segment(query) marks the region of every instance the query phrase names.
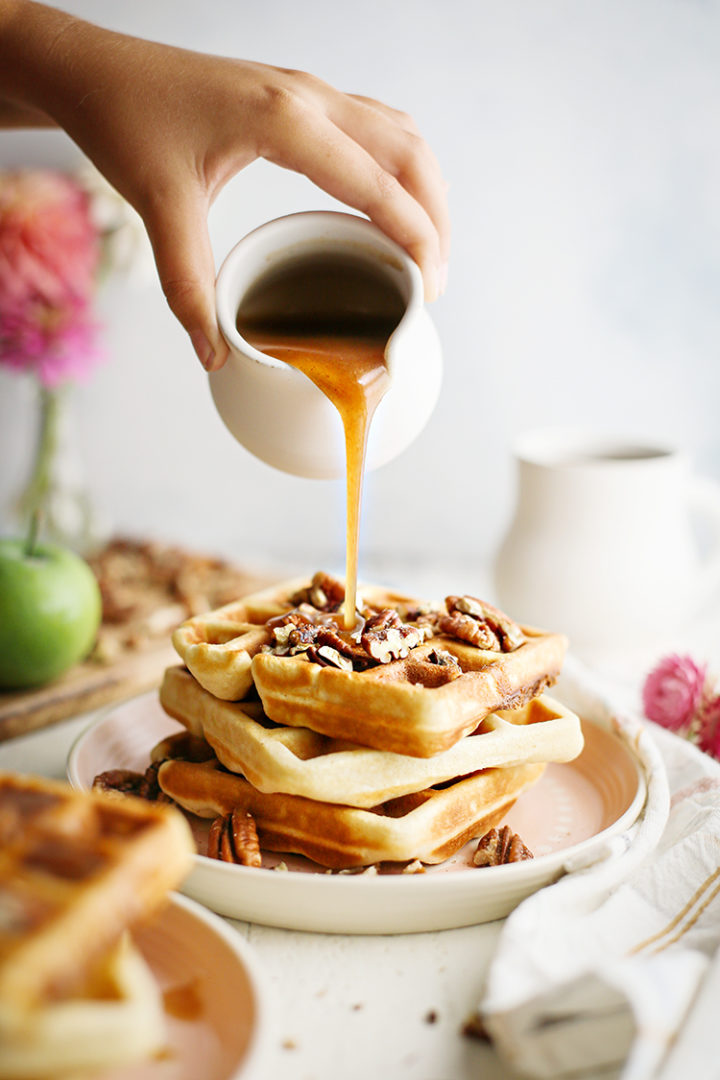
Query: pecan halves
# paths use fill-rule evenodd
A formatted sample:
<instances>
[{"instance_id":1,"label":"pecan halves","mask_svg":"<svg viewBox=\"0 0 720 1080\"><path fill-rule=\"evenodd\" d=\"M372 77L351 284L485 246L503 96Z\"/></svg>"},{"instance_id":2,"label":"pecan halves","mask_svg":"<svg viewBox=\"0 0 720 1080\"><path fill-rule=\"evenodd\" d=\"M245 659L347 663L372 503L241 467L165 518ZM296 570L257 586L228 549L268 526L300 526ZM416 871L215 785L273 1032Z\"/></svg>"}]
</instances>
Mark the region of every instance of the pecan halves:
<instances>
[{"instance_id":1,"label":"pecan halves","mask_svg":"<svg viewBox=\"0 0 720 1080\"><path fill-rule=\"evenodd\" d=\"M432 649L426 656L426 661L431 664L436 665L445 669L444 673L448 682L461 676L463 673L462 669L456 657L448 651L439 649Z\"/></svg>"},{"instance_id":2,"label":"pecan halves","mask_svg":"<svg viewBox=\"0 0 720 1080\"><path fill-rule=\"evenodd\" d=\"M437 621L438 629L443 633L456 637L480 648L505 652L513 651L525 642L525 637L520 627L501 611L489 604L467 595L451 596L446 597L447 615L440 615Z\"/></svg>"},{"instance_id":3,"label":"pecan halves","mask_svg":"<svg viewBox=\"0 0 720 1080\"><path fill-rule=\"evenodd\" d=\"M456 611L445 614L440 614L437 619L437 629L441 633L465 642L480 649L491 651L500 651L500 643L498 638L487 625L467 614Z\"/></svg>"},{"instance_id":4,"label":"pecan halves","mask_svg":"<svg viewBox=\"0 0 720 1080\"><path fill-rule=\"evenodd\" d=\"M295 606L304 603L308 603L318 611L335 612L345 600L345 589L342 582L323 572L315 573L309 585L293 594L290 598L290 603Z\"/></svg>"},{"instance_id":5,"label":"pecan halves","mask_svg":"<svg viewBox=\"0 0 720 1080\"><path fill-rule=\"evenodd\" d=\"M229 814L214 819L209 829L207 852L208 857L239 865L258 867L262 866L262 861L257 831L254 819L249 812L237 808Z\"/></svg>"},{"instance_id":6,"label":"pecan halves","mask_svg":"<svg viewBox=\"0 0 720 1080\"><path fill-rule=\"evenodd\" d=\"M493 828L480 839L476 850L473 856L473 864L479 867L494 866L528 860L534 857L517 833L512 832L509 826L504 826L500 829Z\"/></svg>"},{"instance_id":7,"label":"pecan halves","mask_svg":"<svg viewBox=\"0 0 720 1080\"><path fill-rule=\"evenodd\" d=\"M284 615L268 620L266 625L273 637L273 644L269 649L279 655L292 655L306 650L316 639L318 626L316 622L303 613L302 609L296 609Z\"/></svg>"},{"instance_id":8,"label":"pecan halves","mask_svg":"<svg viewBox=\"0 0 720 1080\"><path fill-rule=\"evenodd\" d=\"M158 783L157 774L161 762L152 762L144 772L140 772L126 769L115 769L106 771L95 776L92 785L93 790L122 795L130 795L150 801L167 802L173 802L160 788Z\"/></svg>"},{"instance_id":9,"label":"pecan halves","mask_svg":"<svg viewBox=\"0 0 720 1080\"><path fill-rule=\"evenodd\" d=\"M407 657L410 651L425 640L426 633L424 628L402 622L396 610L384 609L367 619L361 635L361 645L372 658L382 664Z\"/></svg>"}]
</instances>

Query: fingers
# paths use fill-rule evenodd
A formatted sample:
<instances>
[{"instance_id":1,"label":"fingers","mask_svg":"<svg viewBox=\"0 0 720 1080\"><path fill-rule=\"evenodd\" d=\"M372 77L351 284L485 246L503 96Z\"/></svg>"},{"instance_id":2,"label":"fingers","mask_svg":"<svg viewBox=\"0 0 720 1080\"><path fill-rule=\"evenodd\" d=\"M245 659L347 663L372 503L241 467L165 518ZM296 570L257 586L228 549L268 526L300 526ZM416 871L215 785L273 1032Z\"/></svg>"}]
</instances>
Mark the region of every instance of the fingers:
<instances>
[{"instance_id":1,"label":"fingers","mask_svg":"<svg viewBox=\"0 0 720 1080\"><path fill-rule=\"evenodd\" d=\"M188 333L196 353L206 371L215 371L227 360L228 348L217 326L214 289L215 267L207 227L207 202L202 196L173 191L162 197L155 195L152 207L144 209L143 216L153 248L160 281L170 308Z\"/></svg>"},{"instance_id":2,"label":"fingers","mask_svg":"<svg viewBox=\"0 0 720 1080\"><path fill-rule=\"evenodd\" d=\"M450 220L447 199L447 186L436 158L425 141L421 137L411 117L371 99L343 95L331 108L330 116L344 131L358 142L389 172L393 175L425 209L438 232L441 261L447 264L450 248Z\"/></svg>"},{"instance_id":3,"label":"fingers","mask_svg":"<svg viewBox=\"0 0 720 1080\"><path fill-rule=\"evenodd\" d=\"M304 174L314 183L334 197L364 213L413 257L423 273L426 297L431 300L436 298L440 291L449 236L442 207L444 196L437 196L433 189L438 183L434 170L430 182L422 178L423 167L409 164L410 153L404 155L402 163L389 152L390 135L367 140L377 148L376 156L348 134L320 109L296 95L287 95L283 100L283 108L267 119L261 157ZM412 192L421 192L440 222L443 230L442 249L439 230L425 204ZM382 125L386 132L389 119L382 116ZM359 122L354 129L367 138ZM370 110L365 104L355 103L355 107ZM405 132L405 139L417 139ZM364 119L370 127L370 116ZM413 188L404 186L403 180Z\"/></svg>"}]
</instances>

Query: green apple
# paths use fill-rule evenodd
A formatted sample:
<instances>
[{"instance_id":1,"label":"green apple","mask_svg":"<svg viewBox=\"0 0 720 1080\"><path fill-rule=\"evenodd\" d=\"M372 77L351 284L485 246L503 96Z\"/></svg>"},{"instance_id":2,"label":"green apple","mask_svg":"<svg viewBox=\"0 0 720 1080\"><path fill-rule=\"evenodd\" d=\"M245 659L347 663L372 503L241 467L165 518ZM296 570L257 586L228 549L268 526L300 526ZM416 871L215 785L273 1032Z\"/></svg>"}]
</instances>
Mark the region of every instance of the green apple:
<instances>
[{"instance_id":1,"label":"green apple","mask_svg":"<svg viewBox=\"0 0 720 1080\"><path fill-rule=\"evenodd\" d=\"M70 551L55 545L4 539L0 543L0 687L10 689L38 686L51 680L85 657L93 646L101 617L101 599L97 581L86 562Z\"/></svg>"}]
</instances>

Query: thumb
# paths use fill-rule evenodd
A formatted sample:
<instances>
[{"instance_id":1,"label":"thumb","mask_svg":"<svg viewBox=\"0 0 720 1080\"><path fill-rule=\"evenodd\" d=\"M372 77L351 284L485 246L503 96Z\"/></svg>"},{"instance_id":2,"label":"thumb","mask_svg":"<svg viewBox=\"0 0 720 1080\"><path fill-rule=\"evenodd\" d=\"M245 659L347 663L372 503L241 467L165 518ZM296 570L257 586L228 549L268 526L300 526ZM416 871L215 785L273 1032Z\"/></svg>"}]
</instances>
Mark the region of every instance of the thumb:
<instances>
[{"instance_id":1,"label":"thumb","mask_svg":"<svg viewBox=\"0 0 720 1080\"><path fill-rule=\"evenodd\" d=\"M215 267L207 226L207 207L201 198L189 198L178 192L172 192L145 215L145 223L152 246L162 288L171 310L188 333L195 351L203 366L210 372L222 366L227 358L228 348L218 328L215 310Z\"/></svg>"}]
</instances>

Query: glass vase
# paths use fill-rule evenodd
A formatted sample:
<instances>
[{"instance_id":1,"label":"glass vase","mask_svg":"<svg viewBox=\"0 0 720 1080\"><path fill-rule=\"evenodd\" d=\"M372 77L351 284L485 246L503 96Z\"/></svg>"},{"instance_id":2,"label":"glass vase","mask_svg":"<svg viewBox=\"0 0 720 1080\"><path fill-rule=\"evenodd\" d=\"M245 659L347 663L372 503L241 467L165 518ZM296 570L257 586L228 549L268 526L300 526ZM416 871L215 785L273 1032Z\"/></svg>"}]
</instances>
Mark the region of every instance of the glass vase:
<instances>
[{"instance_id":1,"label":"glass vase","mask_svg":"<svg viewBox=\"0 0 720 1080\"><path fill-rule=\"evenodd\" d=\"M73 386L68 383L53 387L38 385L38 420L36 441L28 481L17 499L15 509L21 535L27 535L33 518L38 515L41 539L67 547L82 555L92 553L106 538L106 532L96 512L86 483L73 420Z\"/></svg>"}]
</instances>

